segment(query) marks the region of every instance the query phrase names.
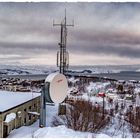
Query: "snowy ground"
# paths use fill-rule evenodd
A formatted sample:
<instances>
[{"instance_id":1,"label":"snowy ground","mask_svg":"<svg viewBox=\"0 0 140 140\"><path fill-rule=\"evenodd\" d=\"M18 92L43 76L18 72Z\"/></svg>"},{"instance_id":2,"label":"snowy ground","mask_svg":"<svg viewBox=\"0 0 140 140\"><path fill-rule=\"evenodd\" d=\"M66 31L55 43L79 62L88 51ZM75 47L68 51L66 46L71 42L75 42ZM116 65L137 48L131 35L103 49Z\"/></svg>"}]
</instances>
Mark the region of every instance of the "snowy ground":
<instances>
[{"instance_id":1,"label":"snowy ground","mask_svg":"<svg viewBox=\"0 0 140 140\"><path fill-rule=\"evenodd\" d=\"M96 133L83 132L75 131L71 129L68 129L66 126L62 125L56 127L52 127L52 123L54 115L55 116L57 116L58 106L58 105L53 106L47 105L46 108L46 127L42 128L39 128L39 121L35 122L33 125L29 126L24 126L20 128L13 130L10 134L8 138L33 138L31 137L38 138L110 138L108 137L115 138L132 138L133 136L132 132L130 130L130 125L128 122L124 121L124 118L117 113L118 114L114 114L114 117L111 118L111 120L107 126ZM89 97L88 94L85 94L81 97L86 100L90 99L92 102L96 102L95 101L102 104L102 98L100 97L93 96ZM110 108L109 103L108 105L106 102L105 106L106 109ZM139 87L138 89L137 87L135 91L136 92L140 91ZM98 86L96 85L90 84L89 86L91 86L94 88L94 86ZM106 85L105 82L102 86ZM92 89L89 87L89 91ZM105 103L106 101L106 99L105 98ZM76 98L78 98L77 96Z\"/></svg>"},{"instance_id":2,"label":"snowy ground","mask_svg":"<svg viewBox=\"0 0 140 140\"><path fill-rule=\"evenodd\" d=\"M51 127L51 123L53 119L53 116L57 115L57 111L58 107L57 105L55 106L47 106L47 114L46 118L47 122L47 127L41 128L39 128L39 120L32 125L30 126L24 126L20 128L13 130L8 137L9 138L90 138L94 137L94 134L87 132L81 132L75 131L71 129L65 128L67 127L63 125L55 127ZM104 134L101 134L101 136L110 137ZM97 137L100 137L100 134L97 134Z\"/></svg>"},{"instance_id":3,"label":"snowy ground","mask_svg":"<svg viewBox=\"0 0 140 140\"><path fill-rule=\"evenodd\" d=\"M46 127L42 128L39 128L39 121L35 122L33 125L29 126L24 126L20 128L13 130L8 137L9 138L132 138L133 136L132 132L130 130L130 124L123 120L125 119L119 115L119 113L113 115L115 116L111 118L111 120L107 126L96 133L83 132L75 131L71 129L68 129L66 126L62 125L56 127L52 127L52 125L53 117L57 115L58 107L58 105L53 106L47 105L46 108L46 113L47 111L46 118ZM98 87L100 89L104 88L105 86L109 84L110 83L91 83L87 89L87 92L92 92L90 91L96 88L94 87ZM94 102L102 103L102 98L100 97L93 96L89 97L87 93L82 96L85 100L88 100L90 98L91 101ZM140 90L139 86L135 89L135 93L139 92ZM105 104L105 109L107 109L111 107L107 104ZM75 79L71 79L72 81ZM105 101L106 103L106 98Z\"/></svg>"},{"instance_id":4,"label":"snowy ground","mask_svg":"<svg viewBox=\"0 0 140 140\"><path fill-rule=\"evenodd\" d=\"M54 116L57 115L58 106L57 105L53 106L48 106L47 104L47 114L46 118L47 122L47 127L41 128L39 128L39 121L35 122L33 125L29 126L24 126L20 128L13 130L8 137L9 138L112 138L124 138L122 137L132 138L132 134L129 130L129 126L126 122L122 121L120 121L117 117L109 123L109 125L99 132L95 134L96 133L83 132L75 131L71 129L69 129L65 126L63 125L55 127L53 127L51 126L52 122ZM125 123L124 124L124 125L121 124ZM114 122L116 123L111 123ZM117 124L119 125L116 125Z\"/></svg>"},{"instance_id":5,"label":"snowy ground","mask_svg":"<svg viewBox=\"0 0 140 140\"><path fill-rule=\"evenodd\" d=\"M130 131L129 126L130 126L127 122L122 119L121 120L118 116L117 118L117 113L115 117L112 117L112 119L110 123L109 122L109 126L108 124L103 130L102 129L100 133L104 133L104 134L108 135L113 138L132 138L132 133Z\"/></svg>"},{"instance_id":6,"label":"snowy ground","mask_svg":"<svg viewBox=\"0 0 140 140\"><path fill-rule=\"evenodd\" d=\"M9 138L71 138L75 137L80 138L92 137L92 134L90 133L84 132L86 133L78 132L77 132L71 129L66 128L64 125L56 127L51 127L51 123L53 119L53 116L57 115L58 106L57 105L53 106L48 106L48 105L46 106L47 114L46 112L47 116L46 115L47 124L46 122L47 127L43 128L39 128L39 121L35 122L33 125L29 126L24 126L20 128L13 130L8 137Z\"/></svg>"}]
</instances>

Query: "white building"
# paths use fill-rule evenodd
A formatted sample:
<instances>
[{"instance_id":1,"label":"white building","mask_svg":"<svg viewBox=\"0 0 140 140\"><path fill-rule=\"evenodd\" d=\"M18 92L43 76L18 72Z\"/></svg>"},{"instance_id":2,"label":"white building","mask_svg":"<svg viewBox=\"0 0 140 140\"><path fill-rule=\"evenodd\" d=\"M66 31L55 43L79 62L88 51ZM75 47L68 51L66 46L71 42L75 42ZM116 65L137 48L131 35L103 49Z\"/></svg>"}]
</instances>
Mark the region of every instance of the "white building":
<instances>
[{"instance_id":1,"label":"white building","mask_svg":"<svg viewBox=\"0 0 140 140\"><path fill-rule=\"evenodd\" d=\"M24 92L14 92L4 91L0 91L0 138L7 137L12 130L16 128L20 127L24 125L29 125L36 121L38 119L40 110L40 94L38 93Z\"/></svg>"}]
</instances>

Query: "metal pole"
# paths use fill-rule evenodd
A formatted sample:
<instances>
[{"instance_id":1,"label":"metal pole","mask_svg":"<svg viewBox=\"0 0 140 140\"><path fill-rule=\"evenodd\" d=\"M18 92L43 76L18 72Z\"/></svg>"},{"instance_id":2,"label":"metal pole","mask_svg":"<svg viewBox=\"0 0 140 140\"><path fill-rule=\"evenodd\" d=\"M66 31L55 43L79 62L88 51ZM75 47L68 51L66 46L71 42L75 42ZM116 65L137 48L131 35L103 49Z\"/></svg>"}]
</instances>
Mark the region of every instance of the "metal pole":
<instances>
[{"instance_id":1,"label":"metal pole","mask_svg":"<svg viewBox=\"0 0 140 140\"><path fill-rule=\"evenodd\" d=\"M68 59L67 56L68 54L66 50L67 36L67 26L74 26L74 21L73 24L67 24L67 23L66 19L67 21L66 14L66 8L65 11L65 15L64 20L60 23L62 24L55 24L53 20L53 26L61 26L61 30L60 43L59 42L60 48L60 58L56 58L59 59L59 60L57 60L57 61L58 65L59 63L58 61L61 61L60 62L59 68L60 72L61 73L65 74L65 73L68 68L68 65L70 65L66 63L70 61L66 60Z\"/></svg>"},{"instance_id":2,"label":"metal pole","mask_svg":"<svg viewBox=\"0 0 140 140\"><path fill-rule=\"evenodd\" d=\"M41 96L41 102L40 115L39 125L42 129L42 127L46 127L46 101L45 90L45 86L42 87Z\"/></svg>"}]
</instances>

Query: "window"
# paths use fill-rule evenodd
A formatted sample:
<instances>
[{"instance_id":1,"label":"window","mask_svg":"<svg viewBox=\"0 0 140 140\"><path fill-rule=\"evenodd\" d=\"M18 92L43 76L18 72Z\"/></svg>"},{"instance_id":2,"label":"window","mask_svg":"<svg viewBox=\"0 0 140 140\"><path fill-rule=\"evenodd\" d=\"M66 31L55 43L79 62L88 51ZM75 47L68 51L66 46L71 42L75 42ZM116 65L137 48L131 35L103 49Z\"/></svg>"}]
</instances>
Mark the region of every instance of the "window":
<instances>
[{"instance_id":1,"label":"window","mask_svg":"<svg viewBox=\"0 0 140 140\"><path fill-rule=\"evenodd\" d=\"M24 118L24 126L26 123L26 118Z\"/></svg>"},{"instance_id":2,"label":"window","mask_svg":"<svg viewBox=\"0 0 140 140\"><path fill-rule=\"evenodd\" d=\"M29 110L31 110L31 106L29 106Z\"/></svg>"},{"instance_id":3,"label":"window","mask_svg":"<svg viewBox=\"0 0 140 140\"><path fill-rule=\"evenodd\" d=\"M31 115L29 115L29 121L31 121Z\"/></svg>"},{"instance_id":4,"label":"window","mask_svg":"<svg viewBox=\"0 0 140 140\"><path fill-rule=\"evenodd\" d=\"M35 119L35 115L33 115L33 119Z\"/></svg>"}]
</instances>

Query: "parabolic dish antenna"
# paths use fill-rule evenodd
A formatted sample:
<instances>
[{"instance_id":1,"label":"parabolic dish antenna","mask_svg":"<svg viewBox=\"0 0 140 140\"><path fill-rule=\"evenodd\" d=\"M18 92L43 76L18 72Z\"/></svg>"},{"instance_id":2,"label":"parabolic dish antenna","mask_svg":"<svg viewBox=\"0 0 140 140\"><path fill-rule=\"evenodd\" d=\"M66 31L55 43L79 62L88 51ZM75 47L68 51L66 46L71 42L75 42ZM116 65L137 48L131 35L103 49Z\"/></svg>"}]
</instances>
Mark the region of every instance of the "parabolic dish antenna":
<instances>
[{"instance_id":1,"label":"parabolic dish antenna","mask_svg":"<svg viewBox=\"0 0 140 140\"><path fill-rule=\"evenodd\" d=\"M44 88L46 89L44 90L47 90L46 94L46 98L47 102L54 103L60 103L64 101L67 95L68 85L66 77L62 74L58 73L53 73L49 75L48 75L46 79L45 80L45 84L48 86Z\"/></svg>"}]
</instances>

